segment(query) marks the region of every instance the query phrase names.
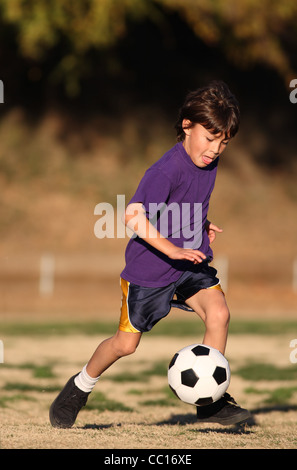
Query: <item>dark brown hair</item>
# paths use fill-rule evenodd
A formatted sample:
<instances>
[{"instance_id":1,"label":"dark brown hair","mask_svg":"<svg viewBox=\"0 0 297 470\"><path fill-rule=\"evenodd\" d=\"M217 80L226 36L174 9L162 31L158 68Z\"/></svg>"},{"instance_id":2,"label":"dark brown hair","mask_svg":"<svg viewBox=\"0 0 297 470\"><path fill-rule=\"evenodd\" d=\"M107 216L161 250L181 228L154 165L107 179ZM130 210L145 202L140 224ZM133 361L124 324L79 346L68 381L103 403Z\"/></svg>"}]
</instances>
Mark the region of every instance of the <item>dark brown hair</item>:
<instances>
[{"instance_id":1,"label":"dark brown hair","mask_svg":"<svg viewBox=\"0 0 297 470\"><path fill-rule=\"evenodd\" d=\"M183 126L183 120L186 119L190 121L189 129L196 124L200 124L210 131L214 135L218 134L225 135L227 139L234 137L238 131L240 119L240 114L238 102L227 86L223 81L213 81L208 85L193 91L188 94L182 107L180 108L178 120L175 126L178 141L183 141L185 137Z\"/></svg>"}]
</instances>

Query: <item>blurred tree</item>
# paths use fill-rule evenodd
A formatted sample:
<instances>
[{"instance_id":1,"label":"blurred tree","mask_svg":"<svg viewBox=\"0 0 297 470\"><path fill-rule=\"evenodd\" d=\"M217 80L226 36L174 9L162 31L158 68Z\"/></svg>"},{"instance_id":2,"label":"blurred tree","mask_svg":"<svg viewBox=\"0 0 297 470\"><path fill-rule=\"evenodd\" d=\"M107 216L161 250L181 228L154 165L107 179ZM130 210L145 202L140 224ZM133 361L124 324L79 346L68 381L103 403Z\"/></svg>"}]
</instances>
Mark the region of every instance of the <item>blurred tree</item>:
<instances>
[{"instance_id":1,"label":"blurred tree","mask_svg":"<svg viewBox=\"0 0 297 470\"><path fill-rule=\"evenodd\" d=\"M89 0L78 0L74 2L70 0L1 0L0 4L2 12L2 22L14 24L17 30L19 48L22 54L35 59L41 58L46 51L58 43L62 34L66 37L74 53L82 53L92 47L104 47L109 46L126 32L126 16L131 15L136 18L141 17L147 13L152 6L150 2L140 2L136 0Z\"/></svg>"},{"instance_id":2,"label":"blurred tree","mask_svg":"<svg viewBox=\"0 0 297 470\"><path fill-rule=\"evenodd\" d=\"M290 51L293 45L294 59L296 55L297 21L297 2L293 0L280 1L276 0L225 0L158 0L162 5L172 9L177 9L194 31L196 35L209 45L221 47L225 54L230 59L238 66L252 66L259 63L270 66L277 70L288 83L294 74Z\"/></svg>"},{"instance_id":3,"label":"blurred tree","mask_svg":"<svg viewBox=\"0 0 297 470\"><path fill-rule=\"evenodd\" d=\"M78 83L86 65L84 59L86 52L95 48L109 48L125 34L127 18L140 19L151 11L153 7L151 2L140 2L136 0L78 0L74 2L70 0L0 0L0 27L7 24L14 27L15 36L18 53L23 57L36 62L43 61L50 50L60 45L63 49L64 53L57 63L52 77L55 81L66 80L66 90L69 95L76 95L79 89Z\"/></svg>"},{"instance_id":4,"label":"blurred tree","mask_svg":"<svg viewBox=\"0 0 297 470\"><path fill-rule=\"evenodd\" d=\"M287 84L294 75L293 59L295 55L297 26L297 0L261 0L175 0L75 0L0 0L0 31L8 27L12 31L17 49L20 56L37 64L45 60L47 55L56 48L60 48L64 51L58 56L51 76L56 82L65 81L68 94L74 95L79 93L79 80L88 69L87 53L96 50L109 50L124 37L131 22L149 19L161 28L165 21L168 13L178 13L188 24L197 36L207 45L217 47L238 67L252 66L260 63L276 69ZM39 69L33 66L30 77L38 77Z\"/></svg>"}]
</instances>

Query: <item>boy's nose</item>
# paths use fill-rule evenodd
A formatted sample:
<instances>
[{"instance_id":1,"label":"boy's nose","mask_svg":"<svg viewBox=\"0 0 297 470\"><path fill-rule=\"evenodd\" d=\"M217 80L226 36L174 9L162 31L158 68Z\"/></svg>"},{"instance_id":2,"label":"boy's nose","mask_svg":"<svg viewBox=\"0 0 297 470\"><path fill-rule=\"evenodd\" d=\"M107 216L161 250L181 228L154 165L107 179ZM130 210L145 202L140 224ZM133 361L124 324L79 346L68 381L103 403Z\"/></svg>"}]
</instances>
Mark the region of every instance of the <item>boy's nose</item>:
<instances>
[{"instance_id":1,"label":"boy's nose","mask_svg":"<svg viewBox=\"0 0 297 470\"><path fill-rule=\"evenodd\" d=\"M220 142L212 142L212 144L210 150L213 152L214 156L218 156L220 152Z\"/></svg>"}]
</instances>

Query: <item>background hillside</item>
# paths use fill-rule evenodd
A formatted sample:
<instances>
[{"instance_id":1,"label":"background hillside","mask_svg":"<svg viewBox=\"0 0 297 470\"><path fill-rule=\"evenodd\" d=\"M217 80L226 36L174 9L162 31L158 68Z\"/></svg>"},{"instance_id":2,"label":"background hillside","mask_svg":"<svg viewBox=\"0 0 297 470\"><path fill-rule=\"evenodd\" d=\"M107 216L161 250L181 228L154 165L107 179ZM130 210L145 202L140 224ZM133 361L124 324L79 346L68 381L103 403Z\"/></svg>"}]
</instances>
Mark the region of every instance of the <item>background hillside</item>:
<instances>
[{"instance_id":1,"label":"background hillside","mask_svg":"<svg viewBox=\"0 0 297 470\"><path fill-rule=\"evenodd\" d=\"M106 1L58 1L44 2L0 0L0 77L4 86L4 103L0 104L0 171L1 193L0 230L0 311L3 319L17 315L53 316L78 315L117 317L120 299L118 278L124 262L125 239L97 239L94 234L94 207L100 202L109 202L116 208L116 195L123 194L129 200L146 168L175 143L174 122L186 92L216 78L225 80L241 103L242 121L240 132L222 156L215 190L211 202L210 219L225 229L214 245L217 264L225 280L230 305L235 315L289 316L297 313L297 282L294 277L294 262L297 258L297 185L296 132L297 104L290 102L291 80L296 77L296 32L297 8L294 2L278 3L268 0L259 4L250 0L201 2L181 1ZM54 265L48 290L43 291L40 284L42 260L46 254Z\"/></svg>"}]
</instances>

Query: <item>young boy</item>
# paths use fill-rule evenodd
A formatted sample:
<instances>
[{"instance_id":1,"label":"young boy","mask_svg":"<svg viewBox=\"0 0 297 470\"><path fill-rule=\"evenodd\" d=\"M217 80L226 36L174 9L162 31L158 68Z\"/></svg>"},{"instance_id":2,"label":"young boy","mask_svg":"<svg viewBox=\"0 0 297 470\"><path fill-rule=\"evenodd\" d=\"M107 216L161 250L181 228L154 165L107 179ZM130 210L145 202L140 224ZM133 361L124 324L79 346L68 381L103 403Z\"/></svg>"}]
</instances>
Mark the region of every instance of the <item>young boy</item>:
<instances>
[{"instance_id":1,"label":"young boy","mask_svg":"<svg viewBox=\"0 0 297 470\"><path fill-rule=\"evenodd\" d=\"M204 344L214 347L224 355L228 333L229 311L215 269L207 264L213 259L210 244L221 229L207 220L209 201L214 186L219 156L238 131L240 117L238 103L225 83L216 81L187 95L176 125L178 143L147 170L125 212L124 223L135 232L126 248L126 266L121 274L122 304L119 327L115 335L99 344L92 357L79 374L72 376L50 407L50 422L54 427L68 428L73 425L80 410L86 403L89 395L101 374L120 358L135 352L143 333L148 331L175 306L193 311L201 317L205 324ZM248 411L239 407L227 392L220 400L211 405L197 407L197 422L212 422L227 425L246 421L250 416Z\"/></svg>"}]
</instances>

